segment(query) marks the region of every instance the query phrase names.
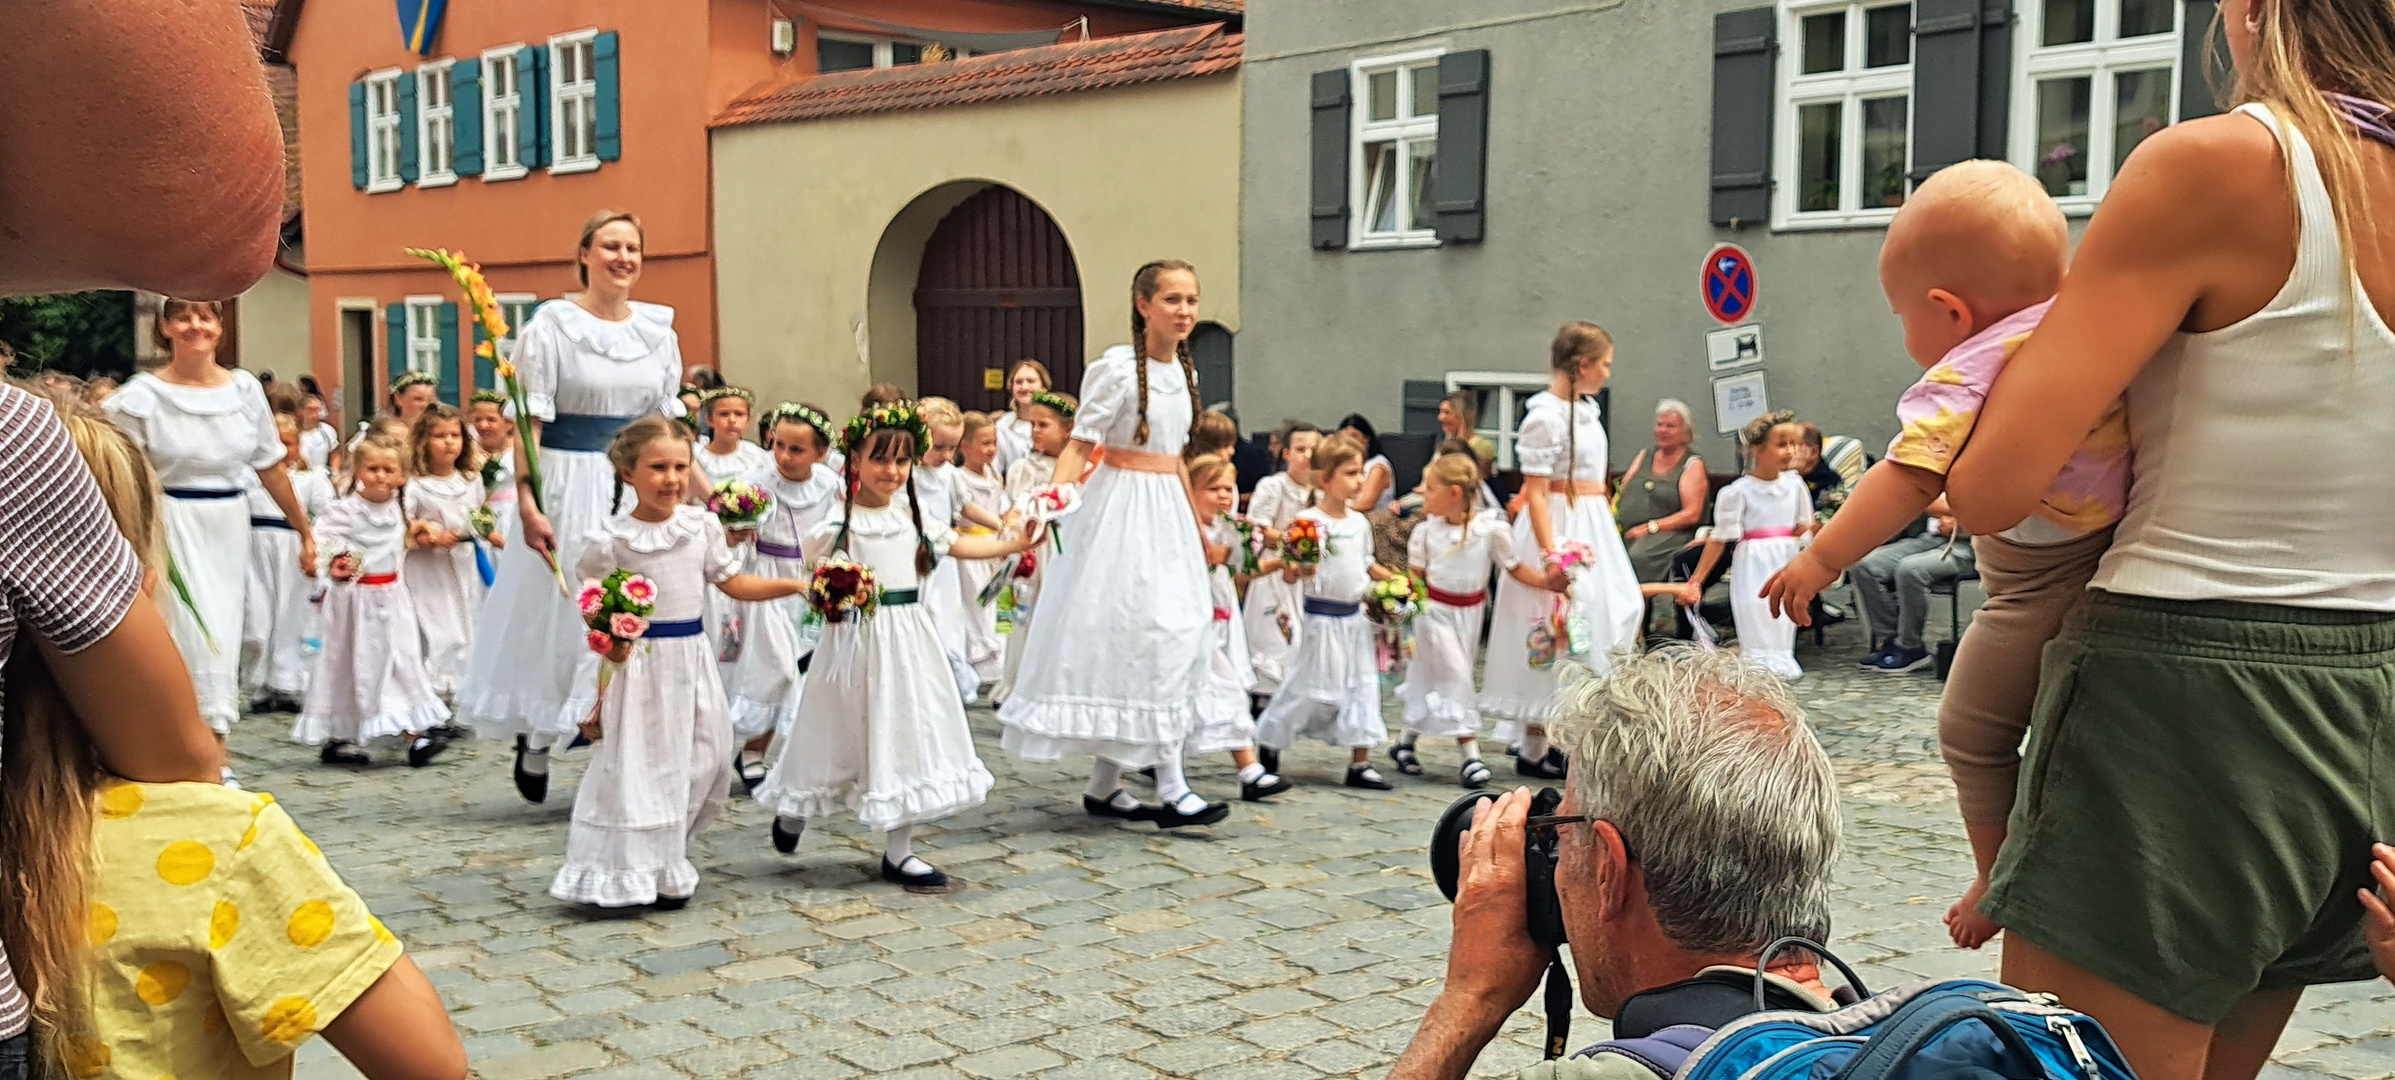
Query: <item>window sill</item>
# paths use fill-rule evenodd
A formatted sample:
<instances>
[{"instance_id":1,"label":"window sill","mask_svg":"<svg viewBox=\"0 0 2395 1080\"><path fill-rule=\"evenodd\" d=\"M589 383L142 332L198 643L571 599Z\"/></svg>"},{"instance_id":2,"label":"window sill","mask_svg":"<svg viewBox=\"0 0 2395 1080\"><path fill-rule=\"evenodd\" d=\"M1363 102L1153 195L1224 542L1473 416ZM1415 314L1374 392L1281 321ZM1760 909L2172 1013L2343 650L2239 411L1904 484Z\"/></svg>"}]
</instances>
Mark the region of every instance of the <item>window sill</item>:
<instances>
[{"instance_id":1,"label":"window sill","mask_svg":"<svg viewBox=\"0 0 2395 1080\"><path fill-rule=\"evenodd\" d=\"M1357 238L1347 246L1350 251L1427 249L1443 246L1435 234L1396 234L1366 236Z\"/></svg>"},{"instance_id":2,"label":"window sill","mask_svg":"<svg viewBox=\"0 0 2395 1080\"><path fill-rule=\"evenodd\" d=\"M1886 209L1846 212L1826 212L1784 215L1773 224L1773 232L1794 232L1869 229L1884 229L1895 219L1897 209Z\"/></svg>"},{"instance_id":3,"label":"window sill","mask_svg":"<svg viewBox=\"0 0 2395 1080\"><path fill-rule=\"evenodd\" d=\"M452 186L458 182L458 177L453 173L429 176L419 180L416 186L420 188L436 188Z\"/></svg>"},{"instance_id":4,"label":"window sill","mask_svg":"<svg viewBox=\"0 0 2395 1080\"><path fill-rule=\"evenodd\" d=\"M399 191L406 186L406 182L396 177L384 179L378 179L370 182L364 190L368 194L381 194Z\"/></svg>"},{"instance_id":5,"label":"window sill","mask_svg":"<svg viewBox=\"0 0 2395 1080\"><path fill-rule=\"evenodd\" d=\"M523 178L530 172L521 164L487 168L480 178L485 182L501 182Z\"/></svg>"},{"instance_id":6,"label":"window sill","mask_svg":"<svg viewBox=\"0 0 2395 1080\"><path fill-rule=\"evenodd\" d=\"M556 162L548 167L551 175L561 175L596 171L600 166L600 161L595 156L590 158Z\"/></svg>"}]
</instances>

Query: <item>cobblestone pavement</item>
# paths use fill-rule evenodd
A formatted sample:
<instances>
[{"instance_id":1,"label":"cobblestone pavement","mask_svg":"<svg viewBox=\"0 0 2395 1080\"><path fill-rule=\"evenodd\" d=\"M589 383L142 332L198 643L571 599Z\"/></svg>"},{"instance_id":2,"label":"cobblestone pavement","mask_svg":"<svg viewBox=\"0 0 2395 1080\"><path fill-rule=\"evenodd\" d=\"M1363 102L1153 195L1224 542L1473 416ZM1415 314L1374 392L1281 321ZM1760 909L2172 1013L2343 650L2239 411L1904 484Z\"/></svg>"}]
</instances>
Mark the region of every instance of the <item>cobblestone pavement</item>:
<instances>
[{"instance_id":1,"label":"cobblestone pavement","mask_svg":"<svg viewBox=\"0 0 2395 1080\"><path fill-rule=\"evenodd\" d=\"M874 877L880 836L845 822L811 828L795 858L771 851L762 812L740 800L699 844L702 889L686 911L607 918L586 914L548 897L584 755L560 762L550 803L528 807L513 792L502 747L470 746L423 771L390 764L359 774L317 766L312 752L279 740L288 718L256 718L233 737L248 786L276 794L426 969L449 1002L478 1074L488 1080L783 1077L1301 1078L1384 1073L1439 985L1449 914L1423 867L1429 822L1454 795L1452 754L1424 748L1430 775L1377 794L1339 788L1342 754L1319 746L1292 751L1285 764L1301 786L1269 805L1239 804L1227 824L1178 836L1083 817L1074 765L1022 765L997 751L995 719L976 709L973 724L998 784L987 807L918 831L918 850L971 886L954 897L910 896ZM1960 953L1944 940L1939 917L1967 879L1968 859L1933 742L1934 680L1854 673L1852 632L1799 656L1814 673L1797 686L1846 788L1846 853L1837 884L1835 947L1874 985L1993 971L1993 954ZM2298 1069L2363 1080L2395 1076L2395 993L2382 982L2313 990L2283 1041L2271 1080L2304 1080ZM1477 1075L1503 1075L1537 1060L1538 1017L1525 1010L1481 1060ZM356 1076L320 1039L299 1054L302 1080ZM1237 790L1226 761L1192 763L1193 783L1215 798ZM1572 1030L1575 1045L1601 1038L1602 1024L1582 1013Z\"/></svg>"}]
</instances>

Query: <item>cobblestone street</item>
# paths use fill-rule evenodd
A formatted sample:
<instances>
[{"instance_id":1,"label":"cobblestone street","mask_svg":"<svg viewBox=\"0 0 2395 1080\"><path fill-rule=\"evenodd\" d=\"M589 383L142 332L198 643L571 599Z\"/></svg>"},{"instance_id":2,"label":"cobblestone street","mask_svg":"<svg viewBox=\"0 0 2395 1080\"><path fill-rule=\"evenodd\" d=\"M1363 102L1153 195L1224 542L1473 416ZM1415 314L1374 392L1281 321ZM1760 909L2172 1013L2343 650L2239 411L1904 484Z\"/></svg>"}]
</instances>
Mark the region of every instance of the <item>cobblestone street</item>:
<instances>
[{"instance_id":1,"label":"cobblestone street","mask_svg":"<svg viewBox=\"0 0 2395 1080\"><path fill-rule=\"evenodd\" d=\"M952 897L911 896L874 878L880 836L844 822L811 828L795 858L771 851L763 814L737 800L695 853L705 881L686 911L597 918L548 898L584 754L561 762L549 804L525 806L510 786L506 751L494 744L467 746L425 771L385 764L362 775L317 766L314 752L279 740L287 718L252 719L233 739L244 783L277 795L424 966L449 1002L479 1076L494 1080L549 1078L1121 1077L1285 1078L1384 1073L1437 989L1449 916L1424 867L1429 823L1456 793L1452 755L1424 745L1429 775L1380 794L1337 787L1343 754L1314 745L1290 753L1287 770L1301 786L1269 805L1239 804L1227 824L1178 836L1093 821L1080 812L1078 763L1025 767L997 751L995 719L976 709L975 728L998 784L986 808L917 832L918 850L971 887ZM1994 971L1994 955L1957 952L1945 940L1939 917L1967 880L1968 859L1933 742L1934 680L1855 673L1850 630L1799 656L1813 673L1797 687L1845 785L1847 850L1838 880L1835 947L1874 985ZM2296 1068L2362 1080L2395 1075L2395 992L2376 982L2312 991L2267 1076L2292 1080ZM1475 1075L1503 1075L1537 1060L1538 1016L1521 1012ZM300 1052L302 1080L356 1076L320 1039ZM1217 798L1237 790L1226 761L1192 763L1197 789ZM1575 1046L1601 1038L1601 1024L1583 1014L1573 1028ZM1490 746L1502 781L1511 764Z\"/></svg>"}]
</instances>

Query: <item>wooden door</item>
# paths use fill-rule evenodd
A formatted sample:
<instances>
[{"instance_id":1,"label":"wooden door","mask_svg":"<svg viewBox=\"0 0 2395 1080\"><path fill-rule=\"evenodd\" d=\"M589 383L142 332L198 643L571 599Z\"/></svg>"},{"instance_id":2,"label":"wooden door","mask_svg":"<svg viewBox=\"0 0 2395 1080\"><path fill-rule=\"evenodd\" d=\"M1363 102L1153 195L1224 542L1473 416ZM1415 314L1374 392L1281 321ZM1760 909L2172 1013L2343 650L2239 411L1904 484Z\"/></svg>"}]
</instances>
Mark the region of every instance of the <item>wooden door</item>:
<instances>
[{"instance_id":1,"label":"wooden door","mask_svg":"<svg viewBox=\"0 0 2395 1080\"><path fill-rule=\"evenodd\" d=\"M1078 391L1084 364L1081 291L1076 264L1065 236L1045 211L1015 190L993 186L966 200L941 221L926 245L916 289L918 393L952 398L967 410L996 411L1007 408L1003 373L1017 361L1036 358L1048 367L1059 390Z\"/></svg>"}]
</instances>

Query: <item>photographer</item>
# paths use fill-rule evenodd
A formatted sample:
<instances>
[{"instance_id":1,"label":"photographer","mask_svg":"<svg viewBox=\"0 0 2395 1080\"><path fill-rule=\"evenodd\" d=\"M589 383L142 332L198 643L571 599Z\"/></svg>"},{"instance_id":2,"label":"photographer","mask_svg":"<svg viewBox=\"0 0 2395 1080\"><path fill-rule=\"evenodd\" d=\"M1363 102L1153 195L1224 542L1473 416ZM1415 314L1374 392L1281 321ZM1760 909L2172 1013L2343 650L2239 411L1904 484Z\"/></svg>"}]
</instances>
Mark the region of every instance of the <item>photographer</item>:
<instances>
[{"instance_id":1,"label":"photographer","mask_svg":"<svg viewBox=\"0 0 2395 1080\"><path fill-rule=\"evenodd\" d=\"M1829 928L1828 886L1839 842L1838 791L1829 761L1777 677L1728 653L1674 648L1619 662L1611 674L1566 689L1557 715L1572 764L1558 822L1534 827L1559 829L1554 885L1582 1001L1594 1013L1614 1020L1614 1038L1641 1038L1674 1023L1714 1027L1753 1010L1754 965L1762 948L1784 935L1823 940ZM1446 1080L1463 1077L1506 1020L1531 997L1554 954L1531 939L1526 909L1530 792L1520 789L1483 806L1461 844L1460 882L1445 986L1390 1076L1391 1080ZM1826 1009L1834 1006L1809 957L1782 957L1770 966L1770 1007ZM1546 1062L1523 1074L1526 1080L1589 1080L1655 1076L1624 1056L1606 1055Z\"/></svg>"}]
</instances>

